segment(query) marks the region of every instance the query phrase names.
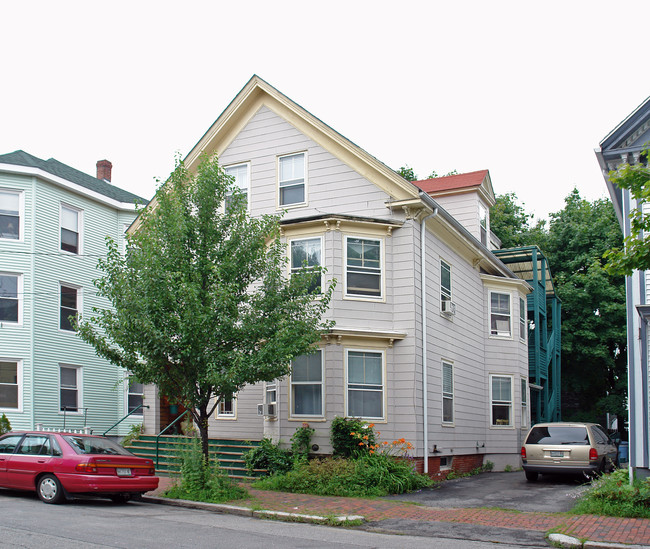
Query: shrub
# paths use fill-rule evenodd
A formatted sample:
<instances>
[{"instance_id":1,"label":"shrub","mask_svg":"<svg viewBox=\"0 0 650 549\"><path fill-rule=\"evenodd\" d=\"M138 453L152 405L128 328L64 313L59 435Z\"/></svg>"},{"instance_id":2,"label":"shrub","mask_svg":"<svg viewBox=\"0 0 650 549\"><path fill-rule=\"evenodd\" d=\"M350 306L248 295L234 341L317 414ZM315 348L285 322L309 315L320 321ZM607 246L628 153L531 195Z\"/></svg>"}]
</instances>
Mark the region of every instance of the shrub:
<instances>
[{"instance_id":1,"label":"shrub","mask_svg":"<svg viewBox=\"0 0 650 549\"><path fill-rule=\"evenodd\" d=\"M121 445L126 446L130 445L134 440L137 440L144 431L144 427L143 424L132 424L128 433L122 440Z\"/></svg>"},{"instance_id":2,"label":"shrub","mask_svg":"<svg viewBox=\"0 0 650 549\"><path fill-rule=\"evenodd\" d=\"M619 469L610 474L606 474L593 481L590 487L581 495L577 505L572 511L581 514L596 514L610 516L636 518L650 518L650 479L639 480L635 478L633 484L629 484L629 473L627 469Z\"/></svg>"},{"instance_id":3,"label":"shrub","mask_svg":"<svg viewBox=\"0 0 650 549\"><path fill-rule=\"evenodd\" d=\"M274 444L270 439L264 438L256 448L250 450L243 455L247 468L251 473L256 469L266 469L269 475L281 474L286 473L292 469L293 465L292 452L286 449L280 448L278 444Z\"/></svg>"},{"instance_id":4,"label":"shrub","mask_svg":"<svg viewBox=\"0 0 650 549\"><path fill-rule=\"evenodd\" d=\"M297 429L291 439L292 442L291 451L293 455L294 461L307 461L311 443L311 439L315 431L314 429L310 427L308 423L303 423L301 427Z\"/></svg>"},{"instance_id":5,"label":"shrub","mask_svg":"<svg viewBox=\"0 0 650 549\"><path fill-rule=\"evenodd\" d=\"M369 424L357 418L350 418L336 417L332 422L330 436L334 455L346 458L355 457L366 453L376 445L376 436L373 428L374 424Z\"/></svg>"},{"instance_id":6,"label":"shrub","mask_svg":"<svg viewBox=\"0 0 650 549\"><path fill-rule=\"evenodd\" d=\"M248 494L246 490L235 483L220 469L218 463L212 465L205 461L202 451L200 439L194 438L187 449L182 452L181 474L180 482L166 491L162 496L170 498L216 503L245 498Z\"/></svg>"},{"instance_id":7,"label":"shrub","mask_svg":"<svg viewBox=\"0 0 650 549\"><path fill-rule=\"evenodd\" d=\"M11 425L9 420L4 413L3 413L1 417L0 418L0 435L4 434L10 431L11 431Z\"/></svg>"}]
</instances>

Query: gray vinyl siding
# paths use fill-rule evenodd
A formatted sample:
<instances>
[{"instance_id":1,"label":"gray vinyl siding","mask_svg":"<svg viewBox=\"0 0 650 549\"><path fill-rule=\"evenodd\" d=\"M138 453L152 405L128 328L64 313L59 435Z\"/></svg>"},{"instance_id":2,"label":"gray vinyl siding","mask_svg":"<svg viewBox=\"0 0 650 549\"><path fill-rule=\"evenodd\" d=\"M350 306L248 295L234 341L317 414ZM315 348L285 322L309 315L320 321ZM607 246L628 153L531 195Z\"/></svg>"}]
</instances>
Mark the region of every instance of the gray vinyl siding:
<instances>
[{"instance_id":1,"label":"gray vinyl siding","mask_svg":"<svg viewBox=\"0 0 650 549\"><path fill-rule=\"evenodd\" d=\"M435 199L441 206L451 214L476 238L480 241L479 206L481 202L477 192L450 195L436 196Z\"/></svg>"}]
</instances>

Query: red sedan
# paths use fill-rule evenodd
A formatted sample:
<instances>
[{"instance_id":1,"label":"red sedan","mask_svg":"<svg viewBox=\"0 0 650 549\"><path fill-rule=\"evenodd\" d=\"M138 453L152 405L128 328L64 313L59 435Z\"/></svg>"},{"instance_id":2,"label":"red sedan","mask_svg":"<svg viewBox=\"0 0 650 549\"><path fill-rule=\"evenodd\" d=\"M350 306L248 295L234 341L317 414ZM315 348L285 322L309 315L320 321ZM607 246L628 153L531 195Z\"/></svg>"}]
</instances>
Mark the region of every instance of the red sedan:
<instances>
[{"instance_id":1,"label":"red sedan","mask_svg":"<svg viewBox=\"0 0 650 549\"><path fill-rule=\"evenodd\" d=\"M152 460L137 457L109 439L99 436L59 432L29 431L25 432L11 432L0 437L0 488L34 491L44 503L62 503L68 495L80 494L104 496L116 502L126 502L132 497L156 489L159 483Z\"/></svg>"}]
</instances>

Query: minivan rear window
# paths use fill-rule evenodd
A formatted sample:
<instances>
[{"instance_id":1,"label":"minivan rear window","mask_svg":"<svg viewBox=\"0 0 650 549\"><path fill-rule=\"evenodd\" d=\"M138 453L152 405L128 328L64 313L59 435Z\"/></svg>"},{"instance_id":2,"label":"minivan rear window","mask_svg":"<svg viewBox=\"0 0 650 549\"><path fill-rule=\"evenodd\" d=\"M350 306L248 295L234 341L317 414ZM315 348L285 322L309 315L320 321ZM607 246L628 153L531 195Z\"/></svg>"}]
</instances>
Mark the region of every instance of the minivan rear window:
<instances>
[{"instance_id":1,"label":"minivan rear window","mask_svg":"<svg viewBox=\"0 0 650 549\"><path fill-rule=\"evenodd\" d=\"M526 440L526 444L568 445L588 445L589 441L586 427L578 426L541 426L539 427L533 427Z\"/></svg>"}]
</instances>

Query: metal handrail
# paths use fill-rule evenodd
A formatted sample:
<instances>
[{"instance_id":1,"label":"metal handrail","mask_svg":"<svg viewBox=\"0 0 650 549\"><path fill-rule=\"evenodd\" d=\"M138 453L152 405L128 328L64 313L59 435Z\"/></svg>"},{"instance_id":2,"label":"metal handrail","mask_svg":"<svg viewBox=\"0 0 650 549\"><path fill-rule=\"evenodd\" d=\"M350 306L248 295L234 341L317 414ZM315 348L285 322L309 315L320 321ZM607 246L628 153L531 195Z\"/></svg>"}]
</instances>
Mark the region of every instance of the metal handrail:
<instances>
[{"instance_id":1,"label":"metal handrail","mask_svg":"<svg viewBox=\"0 0 650 549\"><path fill-rule=\"evenodd\" d=\"M140 404L130 412L104 432L101 436L104 436L123 421L136 412L141 408L145 408L149 409L149 405Z\"/></svg>"},{"instance_id":2,"label":"metal handrail","mask_svg":"<svg viewBox=\"0 0 650 549\"><path fill-rule=\"evenodd\" d=\"M66 419L69 408L72 412L76 412L83 409L84 425L84 430L87 426L87 417L88 407L76 407L62 406L61 409L63 412L63 429L66 430Z\"/></svg>"},{"instance_id":3,"label":"metal handrail","mask_svg":"<svg viewBox=\"0 0 650 549\"><path fill-rule=\"evenodd\" d=\"M156 437L156 470L159 466L159 438L187 414L190 410L189 409L184 412L169 425L159 433Z\"/></svg>"}]
</instances>

